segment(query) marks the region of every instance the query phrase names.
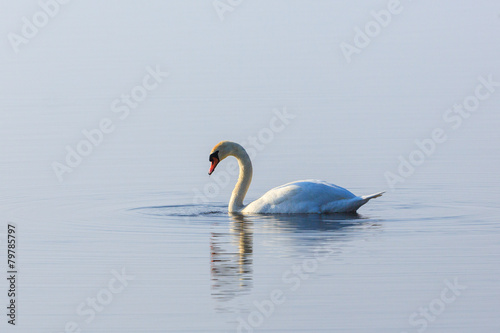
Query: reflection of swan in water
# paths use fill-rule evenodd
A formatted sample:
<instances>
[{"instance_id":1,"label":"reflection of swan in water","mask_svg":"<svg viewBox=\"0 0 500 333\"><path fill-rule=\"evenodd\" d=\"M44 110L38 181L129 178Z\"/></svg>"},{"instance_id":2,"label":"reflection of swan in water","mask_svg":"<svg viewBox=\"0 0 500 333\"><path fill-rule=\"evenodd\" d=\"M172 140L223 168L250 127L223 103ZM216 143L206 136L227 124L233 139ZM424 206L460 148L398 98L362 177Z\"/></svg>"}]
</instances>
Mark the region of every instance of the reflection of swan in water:
<instances>
[{"instance_id":1,"label":"reflection of swan in water","mask_svg":"<svg viewBox=\"0 0 500 333\"><path fill-rule=\"evenodd\" d=\"M305 258L310 256L314 256L319 252L328 249L327 253L332 253L331 251L338 253L342 252L342 248L345 244L354 240L359 237L366 237L368 230L378 229L378 225L374 220L356 213L349 213L341 214L340 213L323 215L312 214L266 215L261 215L257 217L261 220L259 224L266 233L274 233L279 234L275 237L271 237L267 244L271 245L285 256Z\"/></svg>"},{"instance_id":2,"label":"reflection of swan in water","mask_svg":"<svg viewBox=\"0 0 500 333\"><path fill-rule=\"evenodd\" d=\"M311 214L264 215L258 216L270 222L266 225L275 229L279 229L280 232L288 231L291 232L318 231L335 231L346 227L358 225L366 218L357 213L336 213L334 214L325 214L327 215Z\"/></svg>"},{"instance_id":3,"label":"reflection of swan in water","mask_svg":"<svg viewBox=\"0 0 500 333\"><path fill-rule=\"evenodd\" d=\"M211 247L211 264L212 286L212 295L217 299L224 301L230 301L238 295L243 294L250 291L252 287L252 248L253 244L252 222L246 220L241 216L232 216L230 232L226 233L220 233L212 232L210 241Z\"/></svg>"},{"instance_id":4,"label":"reflection of swan in water","mask_svg":"<svg viewBox=\"0 0 500 333\"><path fill-rule=\"evenodd\" d=\"M321 255L326 256L335 256L340 253L344 242L356 235L357 226L373 225L374 221L357 214L349 214L313 215L309 214L295 215L236 215L230 214L230 232L213 232L210 239L211 249L211 265L212 295L217 301L217 310L225 312L240 312L252 305L239 297L250 294L253 284L253 261L257 260L253 255L254 231L260 235L274 233L281 235L268 237L264 245L273 247L272 252L287 252L292 257L304 257ZM260 258L260 262L267 259ZM261 236L258 241L262 242Z\"/></svg>"}]
</instances>

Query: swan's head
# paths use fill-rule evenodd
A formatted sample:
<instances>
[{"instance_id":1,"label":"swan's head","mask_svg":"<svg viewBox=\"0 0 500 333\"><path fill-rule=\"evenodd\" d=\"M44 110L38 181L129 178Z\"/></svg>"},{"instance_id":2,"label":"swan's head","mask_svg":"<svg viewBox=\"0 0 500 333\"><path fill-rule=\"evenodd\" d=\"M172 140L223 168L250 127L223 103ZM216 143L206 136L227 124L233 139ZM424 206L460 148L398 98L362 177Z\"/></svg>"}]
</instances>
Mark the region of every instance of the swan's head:
<instances>
[{"instance_id":1,"label":"swan's head","mask_svg":"<svg viewBox=\"0 0 500 333\"><path fill-rule=\"evenodd\" d=\"M227 141L222 141L215 146L212 150L209 157L209 161L211 162L211 166L209 172L210 176L214 171L219 162L223 160L227 157L235 154L236 150L243 149L240 145L233 142Z\"/></svg>"}]
</instances>

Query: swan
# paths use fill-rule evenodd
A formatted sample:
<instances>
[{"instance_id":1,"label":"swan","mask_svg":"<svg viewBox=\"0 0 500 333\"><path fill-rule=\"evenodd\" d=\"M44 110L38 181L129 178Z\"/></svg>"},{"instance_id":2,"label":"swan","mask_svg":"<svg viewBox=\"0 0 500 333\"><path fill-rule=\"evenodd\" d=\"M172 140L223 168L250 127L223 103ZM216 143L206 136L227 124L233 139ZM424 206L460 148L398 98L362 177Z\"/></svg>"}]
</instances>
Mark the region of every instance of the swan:
<instances>
[{"instance_id":1,"label":"swan","mask_svg":"<svg viewBox=\"0 0 500 333\"><path fill-rule=\"evenodd\" d=\"M237 143L229 141L222 141L213 148L209 157L210 164L209 175L213 173L218 164L227 157L232 156L237 159L239 166L239 177L231 196L228 208L229 213L254 214L312 214L339 213L354 212L371 199L379 197L385 192L381 192L366 196L357 196L342 187L318 180L304 180L292 182L272 189L256 200L246 205L242 204L251 183L253 171L251 160L245 149Z\"/></svg>"}]
</instances>

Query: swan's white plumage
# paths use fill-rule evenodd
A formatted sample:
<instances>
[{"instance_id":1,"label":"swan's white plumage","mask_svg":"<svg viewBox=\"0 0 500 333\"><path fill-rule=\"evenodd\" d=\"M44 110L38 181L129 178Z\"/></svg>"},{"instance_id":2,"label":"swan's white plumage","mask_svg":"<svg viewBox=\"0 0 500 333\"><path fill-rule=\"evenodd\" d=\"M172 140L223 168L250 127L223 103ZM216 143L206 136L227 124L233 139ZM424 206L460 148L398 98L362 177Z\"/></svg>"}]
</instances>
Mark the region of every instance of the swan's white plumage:
<instances>
[{"instance_id":1,"label":"swan's white plumage","mask_svg":"<svg viewBox=\"0 0 500 333\"><path fill-rule=\"evenodd\" d=\"M242 204L252 178L252 167L250 159L243 147L233 142L222 141L212 149L211 158L212 164L211 173L219 162L230 155L237 158L240 168L240 176L232 195L229 206L229 212L233 213L256 214L313 214L354 212L371 199L381 196L385 192L380 192L375 194L361 197L355 195L346 189L323 181L313 180L296 181L271 189L261 197L247 205Z\"/></svg>"},{"instance_id":2,"label":"swan's white plumage","mask_svg":"<svg viewBox=\"0 0 500 333\"><path fill-rule=\"evenodd\" d=\"M322 214L320 213L353 212L373 197L359 197L344 188L323 181L315 180L303 180L290 183L271 189L261 197L247 205L241 212L246 213L276 214L311 213Z\"/></svg>"}]
</instances>

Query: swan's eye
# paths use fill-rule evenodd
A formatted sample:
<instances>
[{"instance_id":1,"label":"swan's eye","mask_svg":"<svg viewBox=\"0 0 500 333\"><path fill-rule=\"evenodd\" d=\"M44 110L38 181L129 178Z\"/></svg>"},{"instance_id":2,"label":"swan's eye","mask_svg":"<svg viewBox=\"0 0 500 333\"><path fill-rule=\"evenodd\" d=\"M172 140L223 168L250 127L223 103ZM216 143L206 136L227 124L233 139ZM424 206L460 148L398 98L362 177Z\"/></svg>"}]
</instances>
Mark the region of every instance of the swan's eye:
<instances>
[{"instance_id":1,"label":"swan's eye","mask_svg":"<svg viewBox=\"0 0 500 333\"><path fill-rule=\"evenodd\" d=\"M215 151L217 152L212 153L209 158L209 161L212 162L213 162L213 159L216 158L218 162L220 160L219 157L218 152L219 154L219 151Z\"/></svg>"}]
</instances>

